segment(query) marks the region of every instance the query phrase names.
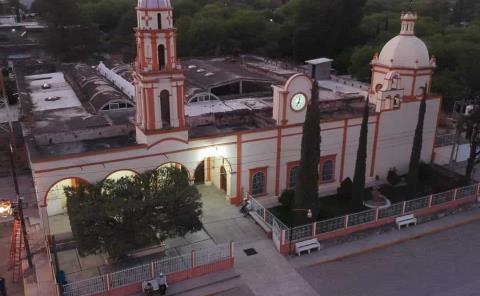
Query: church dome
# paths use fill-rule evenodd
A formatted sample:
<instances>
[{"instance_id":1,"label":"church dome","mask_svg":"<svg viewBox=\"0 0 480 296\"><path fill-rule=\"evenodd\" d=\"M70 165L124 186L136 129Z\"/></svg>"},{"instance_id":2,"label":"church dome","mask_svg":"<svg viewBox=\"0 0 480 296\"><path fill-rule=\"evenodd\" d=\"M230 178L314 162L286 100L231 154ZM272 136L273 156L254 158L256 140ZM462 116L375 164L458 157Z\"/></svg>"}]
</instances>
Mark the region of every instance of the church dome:
<instances>
[{"instance_id":1,"label":"church dome","mask_svg":"<svg viewBox=\"0 0 480 296\"><path fill-rule=\"evenodd\" d=\"M160 9L171 8L171 5L170 0L138 0L138 4L137 8L142 9Z\"/></svg>"},{"instance_id":2,"label":"church dome","mask_svg":"<svg viewBox=\"0 0 480 296\"><path fill-rule=\"evenodd\" d=\"M409 12L402 14L401 18L402 22L402 26L400 34L389 41L383 48L378 58L377 63L392 68L420 68L431 67L430 58L427 46L425 44L422 40L415 36L414 26L418 16L414 13Z\"/></svg>"}]
</instances>

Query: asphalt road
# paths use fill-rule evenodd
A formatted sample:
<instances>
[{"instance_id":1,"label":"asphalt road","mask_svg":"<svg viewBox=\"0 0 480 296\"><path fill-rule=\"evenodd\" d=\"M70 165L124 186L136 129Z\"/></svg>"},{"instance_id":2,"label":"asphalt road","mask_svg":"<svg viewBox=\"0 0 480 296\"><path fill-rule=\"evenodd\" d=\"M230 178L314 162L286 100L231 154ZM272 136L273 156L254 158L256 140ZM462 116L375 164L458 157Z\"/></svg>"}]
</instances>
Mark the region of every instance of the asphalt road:
<instances>
[{"instance_id":1,"label":"asphalt road","mask_svg":"<svg viewBox=\"0 0 480 296\"><path fill-rule=\"evenodd\" d=\"M443 232L404 243L331 263L308 267L298 270L307 282L322 296L403 296L407 295L424 296L469 296L480 295L480 222L466 225Z\"/></svg>"}]
</instances>

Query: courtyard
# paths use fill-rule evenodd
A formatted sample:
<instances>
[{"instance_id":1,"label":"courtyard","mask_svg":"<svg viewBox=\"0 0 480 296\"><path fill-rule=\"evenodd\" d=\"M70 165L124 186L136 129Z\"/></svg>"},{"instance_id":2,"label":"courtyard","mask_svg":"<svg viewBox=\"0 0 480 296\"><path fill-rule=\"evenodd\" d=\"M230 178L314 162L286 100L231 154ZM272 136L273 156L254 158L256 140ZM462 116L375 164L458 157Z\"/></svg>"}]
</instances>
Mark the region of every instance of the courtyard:
<instances>
[{"instance_id":1,"label":"courtyard","mask_svg":"<svg viewBox=\"0 0 480 296\"><path fill-rule=\"evenodd\" d=\"M107 254L92 255L81 257L71 240L72 238L68 217L65 213L49 217L49 225L57 234L58 238L57 253L60 270L65 271L68 281L76 281L123 269L166 257L173 257L190 252L194 249L198 250L214 245L234 241L238 244L248 243L265 237L264 233L251 220L246 218L239 212L239 208L228 203L224 192L214 186L196 185L202 195L203 209L203 230L188 234L184 237L179 237L166 240L163 245L144 249L134 256L120 262L107 264Z\"/></svg>"}]
</instances>

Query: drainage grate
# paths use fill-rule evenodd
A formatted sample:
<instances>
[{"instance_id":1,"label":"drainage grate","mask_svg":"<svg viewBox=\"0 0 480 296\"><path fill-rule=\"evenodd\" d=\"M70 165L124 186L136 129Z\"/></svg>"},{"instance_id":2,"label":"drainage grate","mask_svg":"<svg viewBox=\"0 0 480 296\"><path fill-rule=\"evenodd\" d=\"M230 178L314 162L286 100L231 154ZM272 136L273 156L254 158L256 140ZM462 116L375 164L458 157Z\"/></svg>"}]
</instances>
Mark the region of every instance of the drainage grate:
<instances>
[{"instance_id":1,"label":"drainage grate","mask_svg":"<svg viewBox=\"0 0 480 296\"><path fill-rule=\"evenodd\" d=\"M244 253L245 252L247 256L250 256L258 254L256 250L254 248L250 248L248 249L244 249Z\"/></svg>"}]
</instances>

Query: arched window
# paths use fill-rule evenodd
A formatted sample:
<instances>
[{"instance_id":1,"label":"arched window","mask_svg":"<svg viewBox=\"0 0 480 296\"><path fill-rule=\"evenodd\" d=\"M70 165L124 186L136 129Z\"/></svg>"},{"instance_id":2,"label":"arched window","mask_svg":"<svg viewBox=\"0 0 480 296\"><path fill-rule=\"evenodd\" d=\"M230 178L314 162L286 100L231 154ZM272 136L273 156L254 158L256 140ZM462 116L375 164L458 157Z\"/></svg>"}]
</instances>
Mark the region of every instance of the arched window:
<instances>
[{"instance_id":1,"label":"arched window","mask_svg":"<svg viewBox=\"0 0 480 296\"><path fill-rule=\"evenodd\" d=\"M334 181L335 177L334 172L334 160L330 159L327 159L321 162L321 182L323 183L330 182Z\"/></svg>"},{"instance_id":2,"label":"arched window","mask_svg":"<svg viewBox=\"0 0 480 296\"><path fill-rule=\"evenodd\" d=\"M161 45L158 46L158 56L159 70L161 70L165 69L165 46L161 44Z\"/></svg>"},{"instance_id":3,"label":"arched window","mask_svg":"<svg viewBox=\"0 0 480 296\"><path fill-rule=\"evenodd\" d=\"M262 169L258 170L258 169L251 172L251 194L254 195L258 195L266 193L266 169Z\"/></svg>"},{"instance_id":4,"label":"arched window","mask_svg":"<svg viewBox=\"0 0 480 296\"><path fill-rule=\"evenodd\" d=\"M170 94L168 90L162 90L160 94L160 102L162 126L164 128L169 128L171 127L170 120Z\"/></svg>"},{"instance_id":5,"label":"arched window","mask_svg":"<svg viewBox=\"0 0 480 296\"><path fill-rule=\"evenodd\" d=\"M288 184L288 188L291 189L291 188L295 188L297 181L299 172L299 168L300 169L298 165L291 167L289 173L288 178L289 176Z\"/></svg>"}]
</instances>

